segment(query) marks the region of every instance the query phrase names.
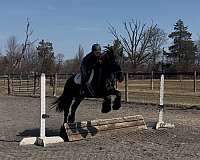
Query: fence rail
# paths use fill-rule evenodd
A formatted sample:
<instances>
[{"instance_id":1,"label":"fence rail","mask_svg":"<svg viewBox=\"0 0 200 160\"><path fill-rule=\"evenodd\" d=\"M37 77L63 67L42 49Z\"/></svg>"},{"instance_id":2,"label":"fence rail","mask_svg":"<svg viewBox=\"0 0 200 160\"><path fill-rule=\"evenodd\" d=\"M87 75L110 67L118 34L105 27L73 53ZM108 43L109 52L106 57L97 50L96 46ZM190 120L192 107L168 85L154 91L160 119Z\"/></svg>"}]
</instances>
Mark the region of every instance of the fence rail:
<instances>
[{"instance_id":1,"label":"fence rail","mask_svg":"<svg viewBox=\"0 0 200 160\"><path fill-rule=\"evenodd\" d=\"M121 83L116 83L116 87L122 92L122 97L125 102L131 101L149 103L159 103L159 95L160 77L161 73L149 72L151 73L125 73L125 81ZM165 73L165 96L164 98L165 102L174 103L180 103L196 105L200 105L200 73L196 72L179 72L177 73ZM5 90L2 94L21 95L28 96L32 95L36 95L40 94L40 75L35 74L27 75L12 74L8 75L0 75L0 84L1 90ZM66 81L72 74L54 74L52 75L46 75L46 82L47 90L46 96L59 96L62 92Z\"/></svg>"}]
</instances>

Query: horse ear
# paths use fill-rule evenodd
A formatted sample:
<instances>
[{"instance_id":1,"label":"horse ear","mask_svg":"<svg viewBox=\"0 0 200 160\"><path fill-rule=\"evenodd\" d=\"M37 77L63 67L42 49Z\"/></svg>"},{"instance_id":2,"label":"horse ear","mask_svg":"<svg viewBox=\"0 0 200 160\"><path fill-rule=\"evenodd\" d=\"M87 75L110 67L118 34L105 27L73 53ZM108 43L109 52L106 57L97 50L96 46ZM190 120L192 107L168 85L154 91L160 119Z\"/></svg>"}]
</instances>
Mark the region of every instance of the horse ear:
<instances>
[{"instance_id":1,"label":"horse ear","mask_svg":"<svg viewBox=\"0 0 200 160\"><path fill-rule=\"evenodd\" d=\"M108 46L103 47L105 48L105 52L109 54L114 54L114 50L113 46L108 45Z\"/></svg>"},{"instance_id":2,"label":"horse ear","mask_svg":"<svg viewBox=\"0 0 200 160\"><path fill-rule=\"evenodd\" d=\"M112 59L112 60L116 59L116 55L114 51L114 46L112 46L109 45L104 47L105 48L105 52L107 57L107 59Z\"/></svg>"}]
</instances>

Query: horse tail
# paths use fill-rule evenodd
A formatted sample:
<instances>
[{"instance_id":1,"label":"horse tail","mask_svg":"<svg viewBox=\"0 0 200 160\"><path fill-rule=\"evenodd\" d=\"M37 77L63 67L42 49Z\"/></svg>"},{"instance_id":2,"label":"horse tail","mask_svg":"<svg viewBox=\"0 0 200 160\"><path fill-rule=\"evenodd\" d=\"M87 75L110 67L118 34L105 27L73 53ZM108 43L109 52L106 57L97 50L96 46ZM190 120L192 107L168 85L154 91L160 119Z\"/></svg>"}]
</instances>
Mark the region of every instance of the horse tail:
<instances>
[{"instance_id":1,"label":"horse tail","mask_svg":"<svg viewBox=\"0 0 200 160\"><path fill-rule=\"evenodd\" d=\"M63 93L56 101L52 103L52 106L56 106L56 111L59 112L63 112L65 107L64 102L65 96Z\"/></svg>"},{"instance_id":2,"label":"horse tail","mask_svg":"<svg viewBox=\"0 0 200 160\"><path fill-rule=\"evenodd\" d=\"M72 102L73 98L70 88L71 84L71 80L73 77L73 76L69 78L65 84L64 90L61 96L59 97L58 98L55 102L53 102L51 106L55 106L54 107L56 106L56 111L59 112L63 112L66 107L68 107L69 108Z\"/></svg>"}]
</instances>

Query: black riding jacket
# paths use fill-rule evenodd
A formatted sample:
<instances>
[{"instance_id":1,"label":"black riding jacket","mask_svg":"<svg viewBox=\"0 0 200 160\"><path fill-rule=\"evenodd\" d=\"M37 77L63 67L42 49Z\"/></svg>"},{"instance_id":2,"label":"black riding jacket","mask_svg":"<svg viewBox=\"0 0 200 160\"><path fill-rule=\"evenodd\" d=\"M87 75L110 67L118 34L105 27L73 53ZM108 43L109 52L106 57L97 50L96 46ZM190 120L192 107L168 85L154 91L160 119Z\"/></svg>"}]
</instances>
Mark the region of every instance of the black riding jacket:
<instances>
[{"instance_id":1,"label":"black riding jacket","mask_svg":"<svg viewBox=\"0 0 200 160\"><path fill-rule=\"evenodd\" d=\"M81 64L80 68L81 74L82 83L85 83L89 78L91 72L93 68L97 65L99 61L99 57L95 56L93 52L91 52L85 56L82 61Z\"/></svg>"}]
</instances>

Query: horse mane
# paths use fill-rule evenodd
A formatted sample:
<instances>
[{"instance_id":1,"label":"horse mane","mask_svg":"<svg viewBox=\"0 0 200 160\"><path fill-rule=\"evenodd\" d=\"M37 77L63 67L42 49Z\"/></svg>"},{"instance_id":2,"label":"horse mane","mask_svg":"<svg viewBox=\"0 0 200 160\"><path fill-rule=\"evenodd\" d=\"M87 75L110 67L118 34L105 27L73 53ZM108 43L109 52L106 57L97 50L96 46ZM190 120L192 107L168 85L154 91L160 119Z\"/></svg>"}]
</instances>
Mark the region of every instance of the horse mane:
<instances>
[{"instance_id":1,"label":"horse mane","mask_svg":"<svg viewBox=\"0 0 200 160\"><path fill-rule=\"evenodd\" d=\"M112 46L106 46L104 52L100 57L100 59L102 62L102 64L105 64L110 63L116 58L114 54L114 51Z\"/></svg>"}]
</instances>

